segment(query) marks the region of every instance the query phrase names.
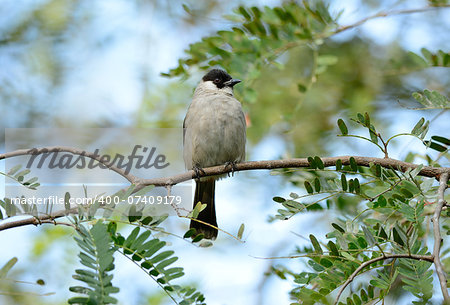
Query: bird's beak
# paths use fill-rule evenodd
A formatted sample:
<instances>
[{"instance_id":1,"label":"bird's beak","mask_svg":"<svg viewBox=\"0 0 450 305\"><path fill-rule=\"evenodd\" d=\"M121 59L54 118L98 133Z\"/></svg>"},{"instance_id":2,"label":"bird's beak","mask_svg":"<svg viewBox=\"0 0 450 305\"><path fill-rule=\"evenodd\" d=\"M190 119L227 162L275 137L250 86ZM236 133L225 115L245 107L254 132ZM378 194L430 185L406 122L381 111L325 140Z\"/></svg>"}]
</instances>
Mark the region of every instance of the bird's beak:
<instances>
[{"instance_id":1,"label":"bird's beak","mask_svg":"<svg viewBox=\"0 0 450 305\"><path fill-rule=\"evenodd\" d=\"M241 82L241 80L237 79L232 79L228 81L223 83L225 86L232 87L237 84Z\"/></svg>"}]
</instances>

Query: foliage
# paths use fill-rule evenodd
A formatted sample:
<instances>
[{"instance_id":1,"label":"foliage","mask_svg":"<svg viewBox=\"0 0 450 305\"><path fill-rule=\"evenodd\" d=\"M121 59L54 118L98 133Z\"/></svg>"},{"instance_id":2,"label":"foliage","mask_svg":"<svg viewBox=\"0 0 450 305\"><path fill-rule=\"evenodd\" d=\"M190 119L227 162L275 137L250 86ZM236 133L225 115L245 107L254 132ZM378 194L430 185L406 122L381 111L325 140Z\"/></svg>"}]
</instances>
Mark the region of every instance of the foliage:
<instances>
[{"instance_id":1,"label":"foliage","mask_svg":"<svg viewBox=\"0 0 450 305\"><path fill-rule=\"evenodd\" d=\"M316 178L304 179L305 195L291 193L289 199L275 196L274 201L282 205L273 219L287 220L297 214L320 210L332 210L350 196L357 198L354 212L345 217L339 216L336 222L331 223L332 231L326 234L328 241L320 242L314 235L310 235L312 248L299 251L298 255L309 258L308 263L309 272L296 272L287 266L275 268L274 274L286 278L286 274L292 274L297 285L291 292L292 298L299 304L326 303L332 292L353 276L366 273L371 277L371 281L359 282L356 290L350 292L346 302L338 304L358 304L385 299L400 280L402 287L416 297L415 304L428 304L433 292L431 262L409 258L382 258L391 255L430 255L426 245L429 238L425 223L432 213L431 203L437 202L437 188L433 183L433 179L417 176L423 165L405 172L383 168L378 164L371 164L368 168L357 166L354 157L350 158L350 164L343 166L341 161L337 161L335 170L331 172L324 168L322 160L318 156L309 158L310 171ZM343 120L338 119L338 126L343 136L360 138L372 143L387 154L387 147L390 140L402 134L416 137L431 148L448 155L448 148L443 146L431 147L428 141L424 141L429 124L422 118L409 133L398 134L385 141L370 122L370 116L366 113L357 115L354 122L365 127L368 131L369 137L352 135ZM443 137L433 136L443 144L449 141ZM372 262L355 274L356 269L367 262ZM299 181L294 177L289 177L293 181Z\"/></svg>"},{"instance_id":2,"label":"foliage","mask_svg":"<svg viewBox=\"0 0 450 305\"><path fill-rule=\"evenodd\" d=\"M192 304L203 304L204 296L194 288L186 288L169 283L173 280L184 276L183 267L168 267L178 259L172 250L160 251L166 246L166 242L151 237L151 228L155 228L162 221L154 220L149 216L141 220L140 225L148 227L140 234L140 227L136 227L126 238L117 232L117 225L114 221L106 224L98 220L89 231L82 225L77 225L77 229L81 238L74 237L81 250L79 255L81 263L89 269L77 269L73 277L87 284L90 288L79 286L70 287L70 291L87 295L87 297L74 297L69 300L69 304L116 304L117 300L110 295L120 290L111 284L113 267L113 254L117 252L125 256L140 267L146 273L176 302L183 305ZM181 302L177 302L176 298L181 298Z\"/></svg>"},{"instance_id":3,"label":"foliage","mask_svg":"<svg viewBox=\"0 0 450 305\"><path fill-rule=\"evenodd\" d=\"M252 126L248 131L250 141L257 142L269 133L276 133L285 141L291 155L329 153L330 132L333 127L330 121L344 108L353 113L367 111L372 113L374 121L378 121L378 107L373 106L376 100L404 98L400 89L405 81L402 75L432 67L449 67L448 53L441 51L436 52L423 48L420 55L393 45L383 52L394 53L390 57L373 56L380 50L375 50L371 43L356 37L346 40L330 40L335 35L353 28L353 25L343 26L339 24L340 12L331 12L328 1L283 1L281 5L276 7L238 6L233 14L225 16L231 23L230 28L202 38L200 42L192 43L186 51L186 57L179 60L178 65L162 75L169 77L177 77L188 78L196 69L206 70L214 66L224 67L234 77L244 80L242 85L235 88L238 99L242 102L250 117ZM389 108L396 107L390 103ZM441 87L445 88L445 80Z\"/></svg>"},{"instance_id":4,"label":"foliage","mask_svg":"<svg viewBox=\"0 0 450 305\"><path fill-rule=\"evenodd\" d=\"M86 269L76 269L74 279L84 282L88 287L84 286L74 286L70 287L70 291L87 296L74 297L68 300L68 304L117 304L117 300L111 294L116 293L120 290L112 285L112 280L113 276L110 272L114 269L113 258L114 249L111 246L111 240L108 236L106 226L101 221L97 221L89 231L82 225L77 226L77 230L79 234L80 238L74 237L81 250L79 254L80 262Z\"/></svg>"},{"instance_id":5,"label":"foliage","mask_svg":"<svg viewBox=\"0 0 450 305\"><path fill-rule=\"evenodd\" d=\"M148 227L140 234L141 228L136 226L126 238L117 232L117 224L111 221L108 226L108 230L115 245L118 249L118 251L136 264L154 280L170 297L175 302L182 305L193 304L204 304L205 297L194 288L189 287L187 288L177 285L170 284L173 280L184 276L183 268L170 266L179 259L173 255L175 251L169 250L161 251L166 246L166 242L162 241L157 238L151 238L151 232L150 228L157 226L160 222L149 216L141 220L139 224ZM175 299L181 299L180 303Z\"/></svg>"}]
</instances>

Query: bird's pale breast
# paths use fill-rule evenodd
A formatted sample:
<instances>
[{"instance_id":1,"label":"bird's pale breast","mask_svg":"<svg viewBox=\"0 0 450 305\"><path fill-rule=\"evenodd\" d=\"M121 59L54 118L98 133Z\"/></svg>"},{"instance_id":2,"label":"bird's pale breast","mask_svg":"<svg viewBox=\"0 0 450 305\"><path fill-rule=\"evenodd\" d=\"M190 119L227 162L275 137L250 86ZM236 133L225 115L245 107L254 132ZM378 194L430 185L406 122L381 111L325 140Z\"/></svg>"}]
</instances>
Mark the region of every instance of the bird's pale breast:
<instances>
[{"instance_id":1,"label":"bird's pale breast","mask_svg":"<svg viewBox=\"0 0 450 305\"><path fill-rule=\"evenodd\" d=\"M185 162L188 169L195 167L207 167L217 165L222 165L228 162L239 162L244 161L246 132L245 120L241 105L235 98L229 95L221 94L212 94L196 100L195 97L188 111L185 121L184 156Z\"/></svg>"}]
</instances>

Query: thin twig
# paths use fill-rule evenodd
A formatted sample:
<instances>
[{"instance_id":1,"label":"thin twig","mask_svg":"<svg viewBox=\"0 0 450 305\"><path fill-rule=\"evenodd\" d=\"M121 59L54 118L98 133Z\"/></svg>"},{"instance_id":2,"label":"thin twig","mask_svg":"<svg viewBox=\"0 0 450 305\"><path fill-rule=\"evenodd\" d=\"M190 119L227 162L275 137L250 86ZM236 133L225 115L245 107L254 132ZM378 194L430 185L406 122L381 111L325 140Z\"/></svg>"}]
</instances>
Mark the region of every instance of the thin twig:
<instances>
[{"instance_id":1,"label":"thin twig","mask_svg":"<svg viewBox=\"0 0 450 305\"><path fill-rule=\"evenodd\" d=\"M365 23L370 20L383 17L406 14L419 13L434 10L441 8L449 8L450 6L450 5L444 4L445 5L433 6L428 6L421 8L405 10L388 11L384 12L380 12L373 15L360 20L352 24L344 26L342 26L336 29L332 34L337 34L346 30L354 28L359 26Z\"/></svg>"},{"instance_id":2,"label":"thin twig","mask_svg":"<svg viewBox=\"0 0 450 305\"><path fill-rule=\"evenodd\" d=\"M449 179L449 173L443 173L440 177L439 182L438 199L432 220L433 224L434 238L434 242L433 253L435 269L439 279L440 285L444 299L446 303L450 302L450 299L447 287L447 283L446 274L443 268L442 263L440 259L440 249L442 240L440 232L440 226L439 221L441 212L445 202L444 194L447 187L447 183Z\"/></svg>"},{"instance_id":3,"label":"thin twig","mask_svg":"<svg viewBox=\"0 0 450 305\"><path fill-rule=\"evenodd\" d=\"M33 225L37 226L44 223L55 223L55 219L66 216L70 214L74 214L78 213L78 208L73 208L69 210L59 211L54 213L50 215L47 214L38 216L39 217L32 217L18 220L12 221L3 222L0 226L0 231L16 227L19 227L29 225ZM59 224L61 223L57 223L55 224Z\"/></svg>"},{"instance_id":4,"label":"thin twig","mask_svg":"<svg viewBox=\"0 0 450 305\"><path fill-rule=\"evenodd\" d=\"M371 202L378 198L379 197L392 190L399 184L404 181L402 180L398 180L398 181L385 190L374 196L368 199Z\"/></svg>"},{"instance_id":5,"label":"thin twig","mask_svg":"<svg viewBox=\"0 0 450 305\"><path fill-rule=\"evenodd\" d=\"M345 289L364 268L378 261L383 260L395 258L404 258L434 262L434 258L433 255L425 255L405 254L391 254L378 257L377 257L362 263L350 276L340 289L336 297L334 304L336 305L338 302L341 295Z\"/></svg>"}]
</instances>

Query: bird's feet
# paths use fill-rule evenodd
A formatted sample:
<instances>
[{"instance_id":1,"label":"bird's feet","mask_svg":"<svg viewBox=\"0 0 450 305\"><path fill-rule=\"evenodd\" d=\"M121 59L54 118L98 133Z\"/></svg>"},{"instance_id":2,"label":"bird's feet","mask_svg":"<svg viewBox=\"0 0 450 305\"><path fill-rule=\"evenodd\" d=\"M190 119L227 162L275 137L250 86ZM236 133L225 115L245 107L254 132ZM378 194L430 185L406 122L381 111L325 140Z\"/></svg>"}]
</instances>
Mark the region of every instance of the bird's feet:
<instances>
[{"instance_id":1,"label":"bird's feet","mask_svg":"<svg viewBox=\"0 0 450 305\"><path fill-rule=\"evenodd\" d=\"M205 173L205 172L202 168L195 166L193 168L194 173L194 177L195 179L199 179L200 177L200 175L204 175Z\"/></svg>"},{"instance_id":2,"label":"bird's feet","mask_svg":"<svg viewBox=\"0 0 450 305\"><path fill-rule=\"evenodd\" d=\"M231 176L234 176L234 172L237 171L237 167L236 164L238 164L234 161L229 161L227 162L226 162L224 166L226 170L227 169L230 168L231 170L231 171L227 173L227 174L229 178L231 173Z\"/></svg>"}]
</instances>

